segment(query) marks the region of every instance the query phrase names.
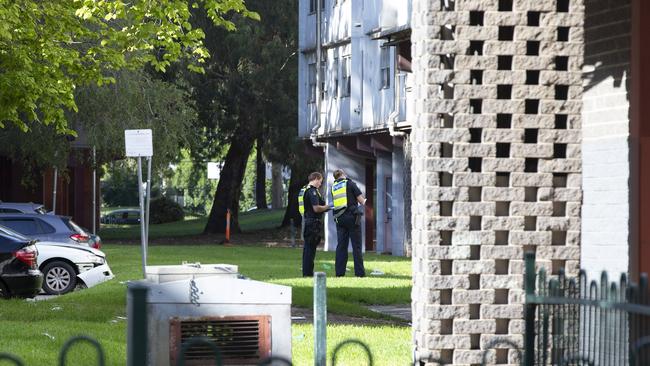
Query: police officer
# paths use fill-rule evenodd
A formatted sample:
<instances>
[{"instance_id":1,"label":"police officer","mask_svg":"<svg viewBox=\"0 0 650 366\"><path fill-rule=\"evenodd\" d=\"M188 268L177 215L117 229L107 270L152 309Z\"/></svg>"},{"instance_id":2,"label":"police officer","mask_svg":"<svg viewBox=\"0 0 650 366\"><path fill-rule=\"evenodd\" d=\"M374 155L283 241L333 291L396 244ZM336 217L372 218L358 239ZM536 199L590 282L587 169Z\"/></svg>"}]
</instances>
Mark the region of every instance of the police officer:
<instances>
[{"instance_id":1,"label":"police officer","mask_svg":"<svg viewBox=\"0 0 650 366\"><path fill-rule=\"evenodd\" d=\"M317 247L321 240L322 217L322 213L330 209L326 204L319 191L323 178L322 174L318 172L313 172L308 176L309 184L301 189L298 196L299 211L304 218L304 232L303 230L304 244L302 262L302 277L313 276L314 259Z\"/></svg>"},{"instance_id":2,"label":"police officer","mask_svg":"<svg viewBox=\"0 0 650 366\"><path fill-rule=\"evenodd\" d=\"M342 170L335 170L333 174L335 180L331 188L333 207L333 213L336 224L338 241L336 250L335 271L337 277L345 276L348 257L348 247L350 240L352 243L355 276L360 277L365 277L365 272L362 255L361 240L361 215L363 214L364 206L366 200L360 190L354 182L348 178Z\"/></svg>"}]
</instances>

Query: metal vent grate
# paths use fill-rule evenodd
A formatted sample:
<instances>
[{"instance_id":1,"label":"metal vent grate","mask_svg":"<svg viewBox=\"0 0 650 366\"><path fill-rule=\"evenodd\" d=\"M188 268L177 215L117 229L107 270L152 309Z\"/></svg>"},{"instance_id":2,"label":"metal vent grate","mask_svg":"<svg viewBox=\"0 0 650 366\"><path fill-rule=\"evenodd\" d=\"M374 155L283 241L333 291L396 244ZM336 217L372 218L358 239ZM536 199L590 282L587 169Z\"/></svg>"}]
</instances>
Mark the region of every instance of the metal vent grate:
<instances>
[{"instance_id":1,"label":"metal vent grate","mask_svg":"<svg viewBox=\"0 0 650 366\"><path fill-rule=\"evenodd\" d=\"M205 337L213 341L220 351L224 363L244 363L258 361L270 355L270 316L244 316L242 317L214 317L192 318L173 318L170 323L170 360L174 364L183 343L193 337ZM214 356L210 347L197 345L189 348L185 356L188 365L214 364Z\"/></svg>"}]
</instances>

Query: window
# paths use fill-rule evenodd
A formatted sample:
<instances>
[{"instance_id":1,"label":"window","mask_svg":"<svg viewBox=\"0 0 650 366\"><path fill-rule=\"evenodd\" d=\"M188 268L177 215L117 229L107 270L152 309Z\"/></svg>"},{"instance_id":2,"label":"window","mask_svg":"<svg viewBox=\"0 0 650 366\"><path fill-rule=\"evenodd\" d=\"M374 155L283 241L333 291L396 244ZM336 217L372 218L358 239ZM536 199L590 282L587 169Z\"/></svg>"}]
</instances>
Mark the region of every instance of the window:
<instances>
[{"instance_id":1,"label":"window","mask_svg":"<svg viewBox=\"0 0 650 366\"><path fill-rule=\"evenodd\" d=\"M309 95L308 102L313 104L316 100L316 63L312 63L308 65L308 69L309 91Z\"/></svg>"},{"instance_id":2,"label":"window","mask_svg":"<svg viewBox=\"0 0 650 366\"><path fill-rule=\"evenodd\" d=\"M380 64L380 73L381 89L390 88L390 48L386 47L381 47Z\"/></svg>"},{"instance_id":3,"label":"window","mask_svg":"<svg viewBox=\"0 0 650 366\"><path fill-rule=\"evenodd\" d=\"M40 230L37 222L33 219L22 219L6 218L2 220L2 224L24 235L34 235L39 234Z\"/></svg>"},{"instance_id":4,"label":"window","mask_svg":"<svg viewBox=\"0 0 650 366\"><path fill-rule=\"evenodd\" d=\"M317 0L310 0L310 6L309 10L310 14L316 12L316 6ZM320 0L321 4L321 9L324 9L325 5L325 0Z\"/></svg>"},{"instance_id":5,"label":"window","mask_svg":"<svg viewBox=\"0 0 650 366\"><path fill-rule=\"evenodd\" d=\"M342 58L342 89L341 96L346 97L350 96L351 90L351 56L347 56Z\"/></svg>"},{"instance_id":6,"label":"window","mask_svg":"<svg viewBox=\"0 0 650 366\"><path fill-rule=\"evenodd\" d=\"M37 219L37 221L40 227L40 232L44 234L48 234L55 233L56 231L54 227L44 221L40 219Z\"/></svg>"},{"instance_id":7,"label":"window","mask_svg":"<svg viewBox=\"0 0 650 366\"><path fill-rule=\"evenodd\" d=\"M20 210L8 208L0 208L0 213L23 213Z\"/></svg>"},{"instance_id":8,"label":"window","mask_svg":"<svg viewBox=\"0 0 650 366\"><path fill-rule=\"evenodd\" d=\"M87 230L86 230L81 227L76 223L70 219L69 218L67 219L63 219L63 220L66 225L70 230L79 234L83 234L88 235Z\"/></svg>"}]
</instances>

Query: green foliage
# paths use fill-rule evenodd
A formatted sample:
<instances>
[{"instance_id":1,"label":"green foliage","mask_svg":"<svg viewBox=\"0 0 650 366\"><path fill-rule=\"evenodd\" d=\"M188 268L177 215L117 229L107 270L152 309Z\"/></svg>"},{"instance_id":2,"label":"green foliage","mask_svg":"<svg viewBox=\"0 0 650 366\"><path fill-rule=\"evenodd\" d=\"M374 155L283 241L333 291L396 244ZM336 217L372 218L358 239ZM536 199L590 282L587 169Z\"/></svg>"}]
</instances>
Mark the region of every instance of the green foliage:
<instances>
[{"instance_id":1,"label":"green foliage","mask_svg":"<svg viewBox=\"0 0 650 366\"><path fill-rule=\"evenodd\" d=\"M135 162L131 160L123 160L107 164L105 176L101 183L102 204L105 206L139 206L139 199L137 169ZM152 197L160 196L160 187L158 183L157 177L153 174L151 193ZM144 175L142 180L146 179Z\"/></svg>"},{"instance_id":2,"label":"green foliage","mask_svg":"<svg viewBox=\"0 0 650 366\"><path fill-rule=\"evenodd\" d=\"M202 8L211 24L232 31L236 25L229 19L233 12L252 19L259 19L258 15L247 10L243 0L201 0L190 2L182 0L151 1L147 0L119 1L100 1L90 0L56 1L23 0L15 2L0 1L0 105L0 128L9 121L25 131L31 127L30 122L52 125L57 132L74 133L68 126L65 111L78 111L74 91L80 86L91 84L101 85L113 83L115 79L114 70L135 69L148 65L162 72L174 61L186 60L188 69L200 72L210 53L203 44L205 33L190 23L192 8Z\"/></svg>"},{"instance_id":3,"label":"green foliage","mask_svg":"<svg viewBox=\"0 0 650 366\"><path fill-rule=\"evenodd\" d=\"M173 222L184 220L184 212L182 208L179 204L164 196L150 200L150 224L157 224Z\"/></svg>"},{"instance_id":4,"label":"green foliage","mask_svg":"<svg viewBox=\"0 0 650 366\"><path fill-rule=\"evenodd\" d=\"M111 173L102 182L101 194L103 204L110 206L139 206L138 184L137 175L132 172L119 167L111 169Z\"/></svg>"},{"instance_id":5,"label":"green foliage","mask_svg":"<svg viewBox=\"0 0 650 366\"><path fill-rule=\"evenodd\" d=\"M73 126L85 136L88 145L97 147L99 161L109 161L124 155L124 129L152 129L153 135L154 155L153 159L154 171L159 172L167 167L169 163L179 158L180 147L188 145L197 135L195 124L197 116L193 103L186 92L181 87L165 81L153 78L143 72L122 72L116 75L116 83L105 87L89 86L80 90L76 95L80 107L79 112L71 117Z\"/></svg>"},{"instance_id":6,"label":"green foliage","mask_svg":"<svg viewBox=\"0 0 650 366\"><path fill-rule=\"evenodd\" d=\"M185 209L204 216L210 209L212 205L214 192L217 186L217 180L211 180L207 178L207 162L200 161L198 162L193 161L188 149L181 150L180 159L174 165L167 181L169 187L168 191L174 191L178 194L184 196L184 200Z\"/></svg>"},{"instance_id":7,"label":"green foliage","mask_svg":"<svg viewBox=\"0 0 650 366\"><path fill-rule=\"evenodd\" d=\"M256 205L255 192L256 170L255 160L256 152L256 148L253 148L249 156L243 181L242 186L242 190L239 202L239 206L241 210L246 211Z\"/></svg>"},{"instance_id":8,"label":"green foliage","mask_svg":"<svg viewBox=\"0 0 650 366\"><path fill-rule=\"evenodd\" d=\"M237 32L229 32L222 28L211 26L201 11L193 21L196 27L201 27L206 33L205 46L213 53L228 50L218 57L206 61L205 74L186 73L178 76L189 81L199 115L199 122L203 129L202 133L205 137L192 147L192 153L196 160L212 160L237 137L234 133L243 129L247 134L273 140L265 145L265 155L271 161L286 163L288 145L293 146L297 141L297 101L297 31L298 27L297 4L296 0L247 0L246 6L260 15L260 21L254 21L244 16L235 16L231 19L237 27Z\"/></svg>"},{"instance_id":9,"label":"green foliage","mask_svg":"<svg viewBox=\"0 0 650 366\"><path fill-rule=\"evenodd\" d=\"M37 179L41 169L57 166L62 173L68 162L70 154L82 162L91 163L88 151L72 149L72 145L95 146L97 150L97 166L124 156L124 129L149 128L153 130L154 155L153 162L154 172L160 172L178 157L179 147L188 144L195 136L196 113L192 102L181 88L168 82L154 79L142 72L120 72L115 75L116 83L105 87L89 86L80 89L76 92L80 112L70 116L71 123L80 134L76 141L71 142L66 136L58 134L54 126L33 122L26 123L30 128L30 133L25 133L15 125L9 125L0 132L0 154L20 163L29 171L35 171L36 177L24 177L24 179ZM132 176L136 175L132 164Z\"/></svg>"}]
</instances>

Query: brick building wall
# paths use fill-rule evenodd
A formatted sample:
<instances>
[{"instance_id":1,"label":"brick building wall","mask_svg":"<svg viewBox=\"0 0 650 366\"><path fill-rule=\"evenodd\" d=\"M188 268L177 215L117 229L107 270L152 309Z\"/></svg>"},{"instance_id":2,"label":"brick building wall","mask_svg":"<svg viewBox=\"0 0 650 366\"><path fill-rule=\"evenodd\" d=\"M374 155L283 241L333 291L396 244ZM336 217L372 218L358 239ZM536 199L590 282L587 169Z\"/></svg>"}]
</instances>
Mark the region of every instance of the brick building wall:
<instances>
[{"instance_id":1,"label":"brick building wall","mask_svg":"<svg viewBox=\"0 0 650 366\"><path fill-rule=\"evenodd\" d=\"M581 0L415 0L413 4L413 64L416 77L412 167L413 325L416 358L423 364L433 364L433 358L457 365L479 365L486 350L488 364L517 364L517 354L506 345L489 345L496 339L506 339L523 347L523 252L536 250L538 266L556 274L563 267L570 274L577 274L580 256L581 164L581 67L583 63L583 5Z\"/></svg>"},{"instance_id":2,"label":"brick building wall","mask_svg":"<svg viewBox=\"0 0 650 366\"><path fill-rule=\"evenodd\" d=\"M630 150L630 113L629 92L631 25L631 0L587 0L585 18L585 82L583 114L583 190L584 194L581 251L582 267L587 270L590 278L596 278L600 271L607 269L611 274L629 271L629 242L631 220L630 199L630 171L632 154Z\"/></svg>"}]
</instances>

